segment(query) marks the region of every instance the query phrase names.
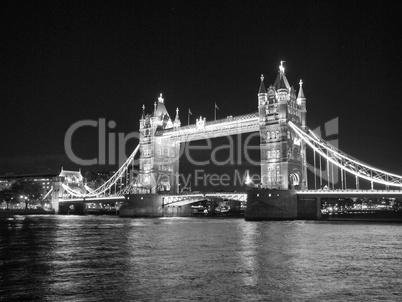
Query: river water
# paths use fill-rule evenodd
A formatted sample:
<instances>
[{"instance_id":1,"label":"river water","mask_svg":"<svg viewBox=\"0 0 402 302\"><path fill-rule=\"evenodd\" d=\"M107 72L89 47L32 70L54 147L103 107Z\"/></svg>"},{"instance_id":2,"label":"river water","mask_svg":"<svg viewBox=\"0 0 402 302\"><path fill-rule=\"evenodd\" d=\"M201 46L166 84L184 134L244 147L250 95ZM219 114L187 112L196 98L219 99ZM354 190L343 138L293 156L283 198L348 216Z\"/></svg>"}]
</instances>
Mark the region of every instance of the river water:
<instances>
[{"instance_id":1,"label":"river water","mask_svg":"<svg viewBox=\"0 0 402 302\"><path fill-rule=\"evenodd\" d=\"M379 300L402 301L402 224L376 223L290 221L274 222L247 222L240 218L183 218L129 219L110 216L16 216L12 218L0 218L0 301L357 301Z\"/></svg>"}]
</instances>

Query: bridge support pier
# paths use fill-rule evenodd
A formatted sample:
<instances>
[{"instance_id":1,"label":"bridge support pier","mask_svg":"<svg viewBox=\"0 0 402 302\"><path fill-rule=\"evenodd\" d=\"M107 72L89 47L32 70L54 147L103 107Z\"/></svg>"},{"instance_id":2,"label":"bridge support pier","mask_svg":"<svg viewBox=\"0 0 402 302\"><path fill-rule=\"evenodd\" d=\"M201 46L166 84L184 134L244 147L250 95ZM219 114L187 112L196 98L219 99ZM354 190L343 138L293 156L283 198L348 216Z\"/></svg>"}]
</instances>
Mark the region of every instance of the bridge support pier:
<instances>
[{"instance_id":1,"label":"bridge support pier","mask_svg":"<svg viewBox=\"0 0 402 302\"><path fill-rule=\"evenodd\" d=\"M54 210L56 215L58 215L60 212L60 203L59 203L61 187L61 183L59 180L57 183L56 181L52 189L51 201L52 207Z\"/></svg>"},{"instance_id":2,"label":"bridge support pier","mask_svg":"<svg viewBox=\"0 0 402 302\"><path fill-rule=\"evenodd\" d=\"M52 207L54 210L56 215L58 215L60 210L60 205L58 200L54 200L52 199L51 205L52 203Z\"/></svg>"},{"instance_id":3,"label":"bridge support pier","mask_svg":"<svg viewBox=\"0 0 402 302\"><path fill-rule=\"evenodd\" d=\"M301 196L297 196L298 215L298 219L303 220L317 220L321 219L321 197L313 197Z\"/></svg>"},{"instance_id":4,"label":"bridge support pier","mask_svg":"<svg viewBox=\"0 0 402 302\"><path fill-rule=\"evenodd\" d=\"M164 213L162 195L156 194L130 194L125 196L125 199L119 211L119 217L163 217Z\"/></svg>"},{"instance_id":5,"label":"bridge support pier","mask_svg":"<svg viewBox=\"0 0 402 302\"><path fill-rule=\"evenodd\" d=\"M320 198L302 197L298 197L296 190L281 190L259 189L252 189L248 191L247 202L247 207L245 211L245 219L248 220L316 220L321 218L321 202Z\"/></svg>"},{"instance_id":6,"label":"bridge support pier","mask_svg":"<svg viewBox=\"0 0 402 302\"><path fill-rule=\"evenodd\" d=\"M192 216L193 210L192 212L191 204L186 204L178 206L169 206L163 205L163 199L164 195L158 194L130 194L125 196L124 202L119 211L119 217L175 217Z\"/></svg>"},{"instance_id":7,"label":"bridge support pier","mask_svg":"<svg viewBox=\"0 0 402 302\"><path fill-rule=\"evenodd\" d=\"M165 206L164 209L164 216L167 217L186 217L193 216L193 211L191 207L191 204L185 204L187 205L177 206Z\"/></svg>"}]
</instances>

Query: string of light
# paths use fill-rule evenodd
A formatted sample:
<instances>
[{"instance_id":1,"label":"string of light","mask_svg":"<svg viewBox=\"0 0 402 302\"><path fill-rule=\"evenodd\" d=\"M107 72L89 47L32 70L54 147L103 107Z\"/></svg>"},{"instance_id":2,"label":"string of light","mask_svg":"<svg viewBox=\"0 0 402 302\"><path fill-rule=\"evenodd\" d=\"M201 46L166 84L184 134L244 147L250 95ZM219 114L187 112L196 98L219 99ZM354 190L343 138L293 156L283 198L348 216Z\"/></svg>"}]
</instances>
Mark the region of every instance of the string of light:
<instances>
[{"instance_id":1,"label":"string of light","mask_svg":"<svg viewBox=\"0 0 402 302\"><path fill-rule=\"evenodd\" d=\"M402 176L397 175L375 168L364 163L341 151L318 137L310 130L311 136L298 127L293 123L289 121L288 124L304 142L308 144L314 151L318 153L327 160L342 169L357 177L362 178L374 183L382 184L388 186L393 186L402 187ZM328 156L323 150L323 149L328 152Z\"/></svg>"}]
</instances>

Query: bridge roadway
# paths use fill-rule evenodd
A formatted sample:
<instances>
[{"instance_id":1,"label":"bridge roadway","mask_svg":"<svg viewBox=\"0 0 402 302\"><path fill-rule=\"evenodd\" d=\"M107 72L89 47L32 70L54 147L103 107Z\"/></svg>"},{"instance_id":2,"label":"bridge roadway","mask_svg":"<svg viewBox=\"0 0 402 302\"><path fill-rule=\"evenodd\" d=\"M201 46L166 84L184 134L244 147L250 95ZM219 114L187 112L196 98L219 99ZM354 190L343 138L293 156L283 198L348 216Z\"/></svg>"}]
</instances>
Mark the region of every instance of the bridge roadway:
<instances>
[{"instance_id":1,"label":"bridge roadway","mask_svg":"<svg viewBox=\"0 0 402 302\"><path fill-rule=\"evenodd\" d=\"M208 199L217 198L226 200L245 202L247 201L247 193L243 192L209 192L207 193L190 194L172 195L164 195L162 199L163 199L163 206L181 206L187 204L193 203L198 201L202 201Z\"/></svg>"},{"instance_id":2,"label":"bridge roadway","mask_svg":"<svg viewBox=\"0 0 402 302\"><path fill-rule=\"evenodd\" d=\"M354 190L301 190L296 192L297 196L320 198L343 198L364 197L369 198L392 197L402 197L402 190ZM191 194L173 195L165 195L163 198L163 202L164 206L180 206L212 198L220 198L224 200L233 200L247 202L247 193L243 192L223 193L212 192L208 193Z\"/></svg>"},{"instance_id":3,"label":"bridge roadway","mask_svg":"<svg viewBox=\"0 0 402 302\"><path fill-rule=\"evenodd\" d=\"M247 201L247 193L243 192L208 192L204 193L200 193L182 194L177 195L161 194L164 206L180 206L184 205L213 198L217 198L225 200L233 200L245 202ZM109 201L124 201L126 197L122 196L107 196L109 197L87 198L61 199L58 201L61 203L88 203Z\"/></svg>"},{"instance_id":4,"label":"bridge roadway","mask_svg":"<svg viewBox=\"0 0 402 302\"><path fill-rule=\"evenodd\" d=\"M62 203L80 202L89 203L107 201L114 201L119 200L124 201L125 197L123 196L108 196L106 197L97 197L79 198L63 199L59 199L59 202Z\"/></svg>"},{"instance_id":5,"label":"bridge roadway","mask_svg":"<svg viewBox=\"0 0 402 302\"><path fill-rule=\"evenodd\" d=\"M311 197L330 198L337 198L366 197L370 198L389 197L402 197L402 190L357 190L351 189L349 190L301 190L296 193L299 196Z\"/></svg>"},{"instance_id":6,"label":"bridge roadway","mask_svg":"<svg viewBox=\"0 0 402 302\"><path fill-rule=\"evenodd\" d=\"M301 190L296 192L297 196L328 198L340 198L363 197L371 198L388 197L402 197L402 190L357 190L352 189L348 190ZM178 206L187 204L212 198L218 198L226 200L235 200L245 202L247 201L247 192L208 192L204 193L179 194L177 195L161 194L163 197L163 205ZM119 200L123 201L126 198L123 196L107 196L109 197L87 198L61 199L58 202L83 202L88 203L112 200L114 201Z\"/></svg>"}]
</instances>

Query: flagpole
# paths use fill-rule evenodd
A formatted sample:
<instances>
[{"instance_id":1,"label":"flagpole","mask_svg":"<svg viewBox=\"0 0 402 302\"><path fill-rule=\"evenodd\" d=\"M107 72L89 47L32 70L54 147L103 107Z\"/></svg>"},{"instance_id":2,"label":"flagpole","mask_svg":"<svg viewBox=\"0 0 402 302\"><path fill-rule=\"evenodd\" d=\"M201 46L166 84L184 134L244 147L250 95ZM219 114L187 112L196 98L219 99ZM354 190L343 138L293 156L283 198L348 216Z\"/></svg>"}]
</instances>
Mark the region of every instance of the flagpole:
<instances>
[{"instance_id":1,"label":"flagpole","mask_svg":"<svg viewBox=\"0 0 402 302\"><path fill-rule=\"evenodd\" d=\"M188 111L188 124L189 126L190 116L190 111Z\"/></svg>"},{"instance_id":2,"label":"flagpole","mask_svg":"<svg viewBox=\"0 0 402 302\"><path fill-rule=\"evenodd\" d=\"M216 105L216 101L214 104L214 117L216 122L216 111L217 109L220 110L218 106Z\"/></svg>"}]
</instances>

